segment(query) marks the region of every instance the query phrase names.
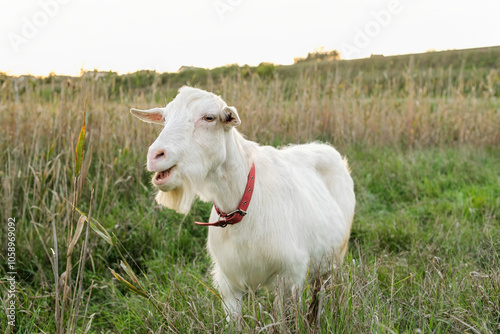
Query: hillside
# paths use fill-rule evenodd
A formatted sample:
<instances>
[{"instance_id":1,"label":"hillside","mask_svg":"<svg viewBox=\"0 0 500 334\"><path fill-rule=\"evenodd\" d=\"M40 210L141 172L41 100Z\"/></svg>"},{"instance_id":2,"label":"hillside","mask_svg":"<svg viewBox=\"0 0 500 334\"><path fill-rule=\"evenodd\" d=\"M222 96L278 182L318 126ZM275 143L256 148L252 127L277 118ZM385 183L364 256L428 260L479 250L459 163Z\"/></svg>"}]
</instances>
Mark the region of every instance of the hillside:
<instances>
[{"instance_id":1,"label":"hillside","mask_svg":"<svg viewBox=\"0 0 500 334\"><path fill-rule=\"evenodd\" d=\"M52 76L41 78L23 75L21 82L30 82L34 84L42 84L54 91L60 91L60 83L82 79L107 82L111 84L109 92L110 97L117 97L120 91L127 93L134 90L143 91L162 88L175 88L183 85L204 86L219 83L222 79L234 78L245 80L255 75L267 79L275 77L292 82L302 80L304 76L326 79L332 72L336 72L336 82L341 85L350 85L355 81L361 85L363 93L370 94L373 90L387 88L389 84L394 89L401 90L410 76L415 80L430 81L428 93L437 96L446 93L450 86L461 82L465 90L464 93L487 94L500 96L500 46L495 47L455 50L396 56L374 56L365 59L349 60L304 61L291 65L277 65L263 63L256 67L232 65L210 69L192 68L188 67L180 72L172 73L159 73L147 70L121 75L111 72L87 71L82 77ZM0 73L0 85L9 80L7 76Z\"/></svg>"}]
</instances>

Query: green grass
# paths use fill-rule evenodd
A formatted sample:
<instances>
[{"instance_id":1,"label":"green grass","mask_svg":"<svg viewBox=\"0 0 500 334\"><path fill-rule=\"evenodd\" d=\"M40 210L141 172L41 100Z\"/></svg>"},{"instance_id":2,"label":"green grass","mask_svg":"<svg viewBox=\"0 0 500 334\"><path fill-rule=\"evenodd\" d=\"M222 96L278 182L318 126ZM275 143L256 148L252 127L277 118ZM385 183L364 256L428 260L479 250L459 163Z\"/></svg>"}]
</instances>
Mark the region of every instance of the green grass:
<instances>
[{"instance_id":1,"label":"green grass","mask_svg":"<svg viewBox=\"0 0 500 334\"><path fill-rule=\"evenodd\" d=\"M301 63L293 67L277 67L263 79L250 68L227 68L182 74L184 83L203 73L201 87L215 91L238 108L243 123L240 130L251 139L277 146L314 140L329 140L349 159L358 202L349 248L344 264L323 283L320 333L496 333L500 331L500 122L497 83L491 56L482 62L471 53L464 53L463 75L460 80L460 67L432 64L426 55L413 61L403 57L350 63ZM207 221L211 204L197 202L186 217L158 206L154 201L155 192L145 169L146 150L158 131L133 119L127 108L157 106L174 97L179 77L169 74L141 73L97 82L85 79L29 81L16 92L12 78L4 78L0 95L0 206L1 221L16 217L17 314L16 331L6 325L5 311L0 312L0 331L8 333L56 333L56 307L59 311L61 333L161 333L171 331L201 333L236 333L236 329L226 322L220 299L210 281L210 264L205 247L207 229L194 225L194 221ZM312 294L308 287L300 296L285 296L279 291L250 293L245 296L243 332L313 332L305 318ZM68 263L71 269L65 313L60 311L64 286L55 287L56 275L61 279L67 268L67 249L80 214L71 209L74 201L79 209L92 215L112 237L111 245L90 229L81 298L77 298L79 269L85 237L85 228ZM150 296L150 301L130 291L111 273L110 268L130 282L134 280L119 263L126 261ZM85 109L87 127L81 176L75 188L75 150ZM403 70L389 73L389 80L380 73L390 66L402 66ZM2 308L6 308L6 281L1 279ZM2 278L6 273L6 251L0 252ZM1 245L6 245L5 223L0 234ZM359 79L350 82L342 76L347 73ZM481 69L476 71L468 62L476 60ZM53 250L58 252L58 265L53 265ZM79 314L76 329L72 327L77 309Z\"/></svg>"}]
</instances>

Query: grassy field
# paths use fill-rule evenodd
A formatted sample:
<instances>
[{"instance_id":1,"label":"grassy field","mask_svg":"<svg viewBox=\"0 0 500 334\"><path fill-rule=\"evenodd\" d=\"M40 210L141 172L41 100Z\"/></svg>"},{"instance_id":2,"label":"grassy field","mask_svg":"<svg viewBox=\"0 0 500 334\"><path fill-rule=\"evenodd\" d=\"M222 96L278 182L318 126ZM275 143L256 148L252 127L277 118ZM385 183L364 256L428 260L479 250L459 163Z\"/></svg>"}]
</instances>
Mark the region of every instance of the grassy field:
<instances>
[{"instance_id":1,"label":"grassy field","mask_svg":"<svg viewBox=\"0 0 500 334\"><path fill-rule=\"evenodd\" d=\"M331 142L350 162L358 201L349 249L344 265L326 280L321 294L321 315L318 329L311 328L305 318L311 295L309 288L302 292L302 298L287 298L277 288L277 295L264 291L245 295L243 331L250 333L500 333L500 48L349 61L302 62L293 66L225 67L212 70L194 69L179 73L140 72L122 76L111 73L102 76L30 78L18 79L0 75L0 91L1 277L8 277L8 222L15 218L15 316L15 327L8 325L10 281L1 279L0 333L232 333L238 331L226 322L223 309L210 281L210 265L205 248L207 230L193 224L194 220L207 221L211 205L197 201L186 217L157 206L145 163L147 148L160 130L134 119L127 109L165 105L185 83L218 93L230 104L237 107L242 121L240 131L253 141L276 146L315 140ZM76 148L84 118L86 130L82 148ZM92 218L93 229L83 220L73 206ZM75 168L81 155L81 171Z\"/></svg>"}]
</instances>

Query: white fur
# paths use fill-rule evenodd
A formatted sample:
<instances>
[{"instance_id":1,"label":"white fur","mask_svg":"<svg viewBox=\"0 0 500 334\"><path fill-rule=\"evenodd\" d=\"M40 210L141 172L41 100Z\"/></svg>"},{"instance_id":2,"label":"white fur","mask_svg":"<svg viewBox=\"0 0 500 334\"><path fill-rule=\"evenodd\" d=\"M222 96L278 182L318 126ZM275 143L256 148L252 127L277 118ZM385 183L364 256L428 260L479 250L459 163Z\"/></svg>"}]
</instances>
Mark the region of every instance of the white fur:
<instances>
[{"instance_id":1,"label":"white fur","mask_svg":"<svg viewBox=\"0 0 500 334\"><path fill-rule=\"evenodd\" d=\"M256 290L261 287L271 288L278 277L282 277L290 288L301 288L306 280L308 272L311 280L316 278L341 262L346 252L355 205L353 183L348 170L347 162L331 145L316 143L290 146L280 150L244 139L235 128L240 122L236 109L228 106L218 96L198 89L183 86L175 99L164 108L158 108L147 111L131 110L133 114L144 120L164 124L164 128L149 150L147 167L151 171L159 171L176 166L167 184L161 186L156 199L161 204L181 212L188 212L195 197L199 196L204 201L213 201L222 211L229 212L236 208L242 196L252 161L256 167L256 176L253 196L247 214L240 223L222 228L209 226L208 249L213 262L213 278L223 298L228 311L239 314L241 310L241 299L246 289ZM206 121L205 115L216 115L216 121ZM216 212L212 209L210 223L218 219ZM156 160L154 155L162 150L167 153Z\"/></svg>"}]
</instances>

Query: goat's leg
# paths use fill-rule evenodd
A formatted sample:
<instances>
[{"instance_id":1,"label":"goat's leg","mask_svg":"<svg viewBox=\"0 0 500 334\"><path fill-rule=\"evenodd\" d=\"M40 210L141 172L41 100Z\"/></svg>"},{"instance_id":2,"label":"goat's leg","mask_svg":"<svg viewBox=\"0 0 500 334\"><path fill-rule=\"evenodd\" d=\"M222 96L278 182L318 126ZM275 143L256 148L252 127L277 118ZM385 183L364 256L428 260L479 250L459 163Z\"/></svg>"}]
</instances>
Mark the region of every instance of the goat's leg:
<instances>
[{"instance_id":1,"label":"goat's leg","mask_svg":"<svg viewBox=\"0 0 500 334\"><path fill-rule=\"evenodd\" d=\"M232 319L235 320L241 318L242 299L244 292L230 283L217 265L214 269L213 274L214 281L217 286L219 291L221 295L228 322Z\"/></svg>"}]
</instances>

